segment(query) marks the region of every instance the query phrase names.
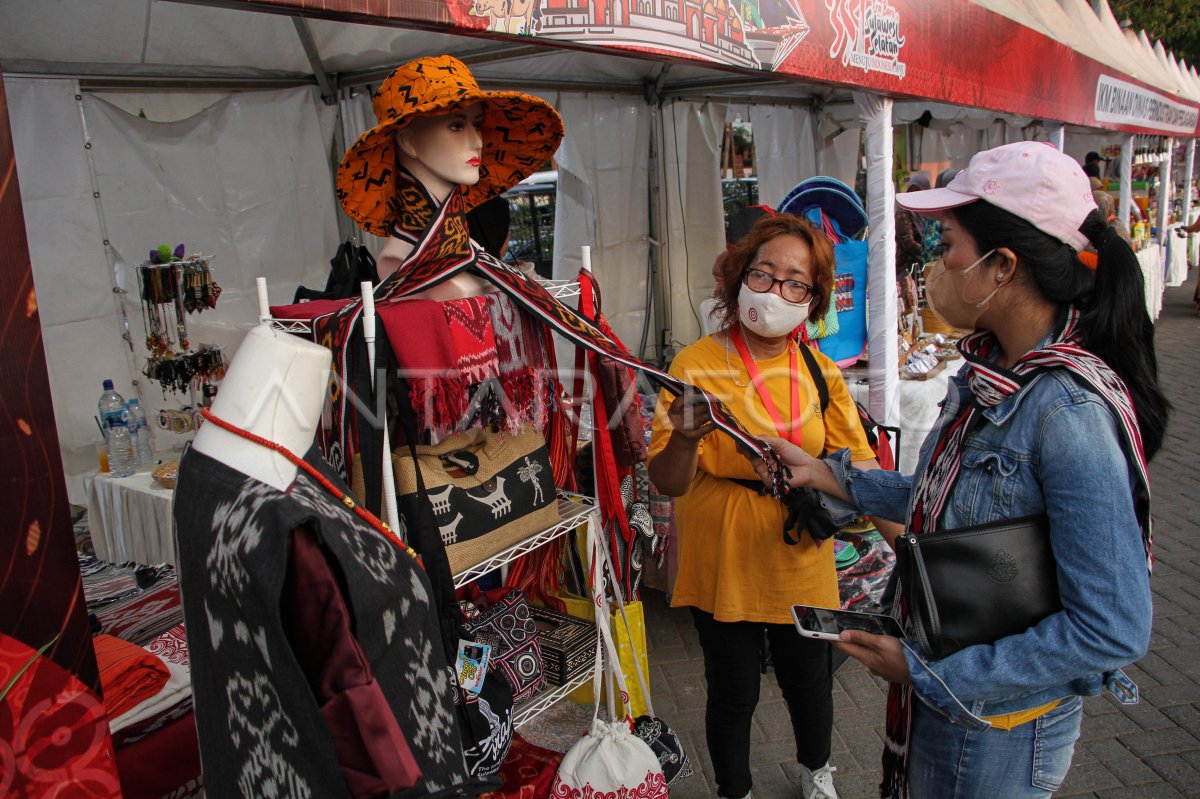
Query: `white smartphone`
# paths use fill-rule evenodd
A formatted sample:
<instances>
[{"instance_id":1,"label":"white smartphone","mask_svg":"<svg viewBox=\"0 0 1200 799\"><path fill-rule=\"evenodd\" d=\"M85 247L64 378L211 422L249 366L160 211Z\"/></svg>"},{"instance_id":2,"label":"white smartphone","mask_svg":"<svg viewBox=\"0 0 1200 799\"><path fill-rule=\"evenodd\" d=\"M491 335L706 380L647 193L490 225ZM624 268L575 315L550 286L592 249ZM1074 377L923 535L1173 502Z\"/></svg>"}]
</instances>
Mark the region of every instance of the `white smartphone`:
<instances>
[{"instance_id":1,"label":"white smartphone","mask_svg":"<svg viewBox=\"0 0 1200 799\"><path fill-rule=\"evenodd\" d=\"M858 630L874 634L903 637L903 633L897 621L888 615L801 605L794 605L791 610L798 632L803 636L823 640L837 641L842 630Z\"/></svg>"}]
</instances>

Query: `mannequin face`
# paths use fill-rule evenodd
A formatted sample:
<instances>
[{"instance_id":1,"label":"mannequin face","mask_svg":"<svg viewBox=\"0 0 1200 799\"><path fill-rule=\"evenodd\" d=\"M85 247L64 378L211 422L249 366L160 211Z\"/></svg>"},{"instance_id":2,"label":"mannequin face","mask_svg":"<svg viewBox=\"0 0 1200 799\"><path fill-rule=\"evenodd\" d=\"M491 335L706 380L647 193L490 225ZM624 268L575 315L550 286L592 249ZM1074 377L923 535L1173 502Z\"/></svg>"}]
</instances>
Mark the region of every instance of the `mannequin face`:
<instances>
[{"instance_id":1,"label":"mannequin face","mask_svg":"<svg viewBox=\"0 0 1200 799\"><path fill-rule=\"evenodd\" d=\"M459 107L446 114L419 117L394 135L400 164L409 170L440 203L456 185L474 185L479 181L482 144L481 132L484 113L483 104L478 102Z\"/></svg>"}]
</instances>

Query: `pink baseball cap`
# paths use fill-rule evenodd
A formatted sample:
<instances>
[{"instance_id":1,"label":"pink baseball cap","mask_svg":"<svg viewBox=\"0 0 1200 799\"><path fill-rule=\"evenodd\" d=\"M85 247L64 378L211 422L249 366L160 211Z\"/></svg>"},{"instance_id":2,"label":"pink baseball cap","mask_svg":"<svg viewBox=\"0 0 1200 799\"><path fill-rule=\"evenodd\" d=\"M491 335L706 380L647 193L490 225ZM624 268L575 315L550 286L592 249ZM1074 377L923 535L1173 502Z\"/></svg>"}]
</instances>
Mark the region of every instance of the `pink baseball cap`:
<instances>
[{"instance_id":1,"label":"pink baseball cap","mask_svg":"<svg viewBox=\"0 0 1200 799\"><path fill-rule=\"evenodd\" d=\"M897 194L895 200L901 207L920 213L935 213L968 204L982 199L1015 215L1080 252L1089 242L1078 228L1095 207L1089 178L1075 160L1045 142L1016 142L977 153L963 170L944 188Z\"/></svg>"}]
</instances>

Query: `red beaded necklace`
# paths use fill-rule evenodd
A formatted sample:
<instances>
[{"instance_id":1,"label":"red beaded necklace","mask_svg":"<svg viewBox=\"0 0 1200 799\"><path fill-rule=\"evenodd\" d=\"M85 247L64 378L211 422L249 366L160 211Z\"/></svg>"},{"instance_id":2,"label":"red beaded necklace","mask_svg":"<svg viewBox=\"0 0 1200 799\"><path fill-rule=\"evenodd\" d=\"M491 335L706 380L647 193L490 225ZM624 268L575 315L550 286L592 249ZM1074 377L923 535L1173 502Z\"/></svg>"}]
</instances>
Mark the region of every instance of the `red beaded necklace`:
<instances>
[{"instance_id":1,"label":"red beaded necklace","mask_svg":"<svg viewBox=\"0 0 1200 799\"><path fill-rule=\"evenodd\" d=\"M214 415L208 408L204 408L201 412L205 419L230 432L278 453L309 475L334 496L345 506L369 524L388 540L405 551L423 566L420 556L394 533L388 525L360 505L350 496L342 491L315 468L283 446L234 425Z\"/></svg>"}]
</instances>

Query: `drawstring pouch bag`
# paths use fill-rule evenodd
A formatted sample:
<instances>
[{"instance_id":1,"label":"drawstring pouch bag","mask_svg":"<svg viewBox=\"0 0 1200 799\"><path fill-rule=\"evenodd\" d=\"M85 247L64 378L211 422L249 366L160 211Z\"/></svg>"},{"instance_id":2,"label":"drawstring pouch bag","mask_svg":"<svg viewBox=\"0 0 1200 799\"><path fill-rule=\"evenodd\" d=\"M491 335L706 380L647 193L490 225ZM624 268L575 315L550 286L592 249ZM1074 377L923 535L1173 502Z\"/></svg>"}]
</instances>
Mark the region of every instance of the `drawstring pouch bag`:
<instances>
[{"instance_id":1,"label":"drawstring pouch bag","mask_svg":"<svg viewBox=\"0 0 1200 799\"><path fill-rule=\"evenodd\" d=\"M650 692L636 647L632 651L635 663L633 671L637 675L648 712L633 719L633 732L649 746L658 759L668 786L693 774L693 768L679 737L654 711ZM620 614L627 631L632 639L632 633L624 602L621 597L621 593L618 589L614 594ZM616 584L617 579L607 552L600 548L605 565Z\"/></svg>"},{"instance_id":2,"label":"drawstring pouch bag","mask_svg":"<svg viewBox=\"0 0 1200 799\"><path fill-rule=\"evenodd\" d=\"M641 799L668 799L667 783L658 758L648 744L633 732L633 725L628 717L613 721L599 719L600 676L603 669L610 680L615 678L622 695L628 695L620 668L604 669L601 647L597 647L594 665L593 688L595 699L593 719L589 731L565 753L549 794L556 799L592 799L596 797L637 797ZM594 597L598 610L596 617L603 645L610 662L616 662L616 650L609 627L607 610L603 608L603 576L595 581ZM609 709L610 717L616 714L610 690ZM589 549L594 548L594 542L589 541Z\"/></svg>"}]
</instances>

